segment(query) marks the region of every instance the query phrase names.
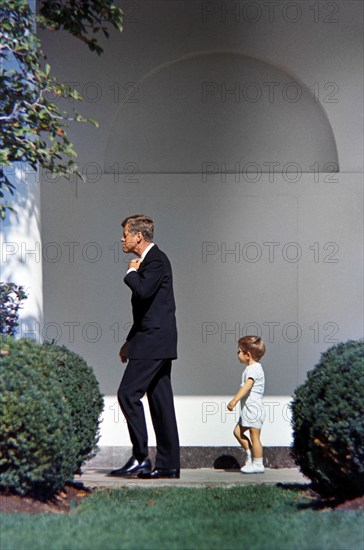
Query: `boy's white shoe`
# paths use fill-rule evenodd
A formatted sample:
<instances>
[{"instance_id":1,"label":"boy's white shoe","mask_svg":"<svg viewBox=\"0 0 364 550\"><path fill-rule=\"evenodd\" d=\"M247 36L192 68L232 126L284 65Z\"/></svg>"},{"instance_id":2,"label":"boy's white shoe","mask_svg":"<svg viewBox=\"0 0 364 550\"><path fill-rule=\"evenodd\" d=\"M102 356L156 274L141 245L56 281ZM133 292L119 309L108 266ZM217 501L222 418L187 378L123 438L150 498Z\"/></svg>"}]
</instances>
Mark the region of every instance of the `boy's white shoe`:
<instances>
[{"instance_id":1,"label":"boy's white shoe","mask_svg":"<svg viewBox=\"0 0 364 550\"><path fill-rule=\"evenodd\" d=\"M247 463L240 469L241 473L245 474L254 473L254 468L252 463L250 462L248 463Z\"/></svg>"},{"instance_id":2,"label":"boy's white shoe","mask_svg":"<svg viewBox=\"0 0 364 550\"><path fill-rule=\"evenodd\" d=\"M259 464L253 463L254 473L259 474L263 474L265 470L263 464Z\"/></svg>"},{"instance_id":3,"label":"boy's white shoe","mask_svg":"<svg viewBox=\"0 0 364 550\"><path fill-rule=\"evenodd\" d=\"M257 465L253 463L248 463L240 469L241 473L246 474L259 474L259 473L263 474L264 472L264 466L262 465Z\"/></svg>"}]
</instances>

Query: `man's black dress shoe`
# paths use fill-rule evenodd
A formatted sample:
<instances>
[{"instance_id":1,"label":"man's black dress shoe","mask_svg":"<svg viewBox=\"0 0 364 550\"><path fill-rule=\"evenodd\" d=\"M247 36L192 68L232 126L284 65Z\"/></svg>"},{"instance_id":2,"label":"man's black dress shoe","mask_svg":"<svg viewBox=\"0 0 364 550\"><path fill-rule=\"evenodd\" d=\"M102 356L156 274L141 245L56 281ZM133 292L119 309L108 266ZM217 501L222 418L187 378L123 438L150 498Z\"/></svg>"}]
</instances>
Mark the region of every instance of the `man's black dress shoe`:
<instances>
[{"instance_id":1,"label":"man's black dress shoe","mask_svg":"<svg viewBox=\"0 0 364 550\"><path fill-rule=\"evenodd\" d=\"M149 458L145 458L141 463L136 458L132 456L128 461L122 468L115 470L111 471L108 475L114 477L120 477L135 476L140 473L147 473L151 471L151 462Z\"/></svg>"},{"instance_id":2,"label":"man's black dress shoe","mask_svg":"<svg viewBox=\"0 0 364 550\"><path fill-rule=\"evenodd\" d=\"M180 470L178 469L168 469L154 468L152 471L148 472L142 472L138 474L138 478L145 479L173 478L178 479L180 478Z\"/></svg>"}]
</instances>

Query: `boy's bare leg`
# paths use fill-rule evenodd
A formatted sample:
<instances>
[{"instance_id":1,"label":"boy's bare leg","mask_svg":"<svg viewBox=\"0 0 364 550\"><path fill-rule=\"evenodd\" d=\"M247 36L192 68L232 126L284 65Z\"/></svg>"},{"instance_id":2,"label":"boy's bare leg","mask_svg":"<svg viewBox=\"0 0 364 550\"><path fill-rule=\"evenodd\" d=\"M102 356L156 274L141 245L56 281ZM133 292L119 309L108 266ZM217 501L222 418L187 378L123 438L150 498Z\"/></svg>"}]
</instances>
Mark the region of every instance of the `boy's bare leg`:
<instances>
[{"instance_id":1,"label":"boy's bare leg","mask_svg":"<svg viewBox=\"0 0 364 550\"><path fill-rule=\"evenodd\" d=\"M246 453L246 460L245 464L251 464L252 462L252 446L251 442L247 436L245 435L245 431L249 430L248 429L243 427L239 424L237 424L234 430L234 435Z\"/></svg>"},{"instance_id":2,"label":"boy's bare leg","mask_svg":"<svg viewBox=\"0 0 364 550\"><path fill-rule=\"evenodd\" d=\"M248 454L248 459L245 465L241 468L241 472L244 474L264 473L263 458L263 448L260 439L260 434L261 430L257 428L246 428L237 425L234 431L235 436L241 444ZM244 433L244 432L249 429L251 444L249 438Z\"/></svg>"},{"instance_id":3,"label":"boy's bare leg","mask_svg":"<svg viewBox=\"0 0 364 550\"><path fill-rule=\"evenodd\" d=\"M261 429L255 428L251 428L249 429L251 440L253 457L259 459L263 458L263 448L260 439Z\"/></svg>"},{"instance_id":4,"label":"boy's bare leg","mask_svg":"<svg viewBox=\"0 0 364 550\"><path fill-rule=\"evenodd\" d=\"M238 424L235 427L234 431L234 435L239 442L245 451L251 451L252 445L251 441L249 439L245 434L244 432L248 430L248 428L245 428Z\"/></svg>"}]
</instances>

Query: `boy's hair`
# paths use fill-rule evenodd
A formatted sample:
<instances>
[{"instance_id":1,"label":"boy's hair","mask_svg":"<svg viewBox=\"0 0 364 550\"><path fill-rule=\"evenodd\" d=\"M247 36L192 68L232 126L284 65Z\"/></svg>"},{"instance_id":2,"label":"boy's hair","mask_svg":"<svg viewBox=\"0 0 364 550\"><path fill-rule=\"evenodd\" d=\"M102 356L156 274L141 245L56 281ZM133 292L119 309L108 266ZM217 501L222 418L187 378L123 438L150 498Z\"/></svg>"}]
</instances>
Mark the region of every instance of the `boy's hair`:
<instances>
[{"instance_id":1,"label":"boy's hair","mask_svg":"<svg viewBox=\"0 0 364 550\"><path fill-rule=\"evenodd\" d=\"M128 225L131 233L135 234L141 232L146 242L153 242L154 228L154 223L152 219L148 216L142 215L137 214L137 215L128 216L128 217L124 219L121 225L124 229Z\"/></svg>"},{"instance_id":2,"label":"boy's hair","mask_svg":"<svg viewBox=\"0 0 364 550\"><path fill-rule=\"evenodd\" d=\"M264 355L266 351L266 347L264 342L261 337L255 336L246 336L239 339L238 343L239 349L245 352L249 352L254 360L259 361Z\"/></svg>"}]
</instances>

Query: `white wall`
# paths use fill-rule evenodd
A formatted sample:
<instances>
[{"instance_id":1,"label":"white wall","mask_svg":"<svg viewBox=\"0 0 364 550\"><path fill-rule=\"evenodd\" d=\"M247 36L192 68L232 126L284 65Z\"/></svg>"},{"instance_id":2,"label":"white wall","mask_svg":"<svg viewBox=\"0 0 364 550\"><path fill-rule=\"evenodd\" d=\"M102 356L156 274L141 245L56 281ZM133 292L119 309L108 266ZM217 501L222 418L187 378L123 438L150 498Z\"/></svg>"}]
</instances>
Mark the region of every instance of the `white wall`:
<instances>
[{"instance_id":1,"label":"white wall","mask_svg":"<svg viewBox=\"0 0 364 550\"><path fill-rule=\"evenodd\" d=\"M86 97L81 112L100 120L100 129L78 125L69 132L78 149L80 166L86 177L86 183L42 181L42 218L45 338L54 338L82 355L93 366L107 398L101 445L125 445L125 428L113 418L116 391L124 368L118 361L118 350L131 322L130 293L123 283L127 260L119 250L120 222L128 214L144 212L156 219L155 241L169 254L174 271L180 355L174 366L173 378L182 445L233 444L230 428L214 413L203 423L203 403L223 402L239 387L241 370L236 358L236 341L241 334L261 332L268 349L264 362L267 380L266 399L269 404L279 397L282 409L325 349L337 342L362 337L362 166L363 132L361 118L363 88L362 3L348 0L337 2L274 2L275 8L264 2L127 2L124 33L112 32L103 56L97 59L75 40L58 33L43 33L48 60L59 77L74 84ZM264 431L265 444L290 445L290 431L280 412ZM254 103L246 93L262 90L262 96ZM294 102L292 94L299 89L303 95Z\"/></svg>"},{"instance_id":2,"label":"white wall","mask_svg":"<svg viewBox=\"0 0 364 550\"><path fill-rule=\"evenodd\" d=\"M210 447L233 446L235 440L232 433L239 416L239 410L230 413L226 407L232 396L210 395L186 396L176 395L175 400L176 415L182 446L203 447ZM291 416L288 399L284 396L270 396L264 400L266 417L262 430L262 439L266 447L289 446L292 438L292 433L290 420ZM101 437L99 443L99 447L115 447L115 445L126 447L130 446L130 440L126 422L115 397L109 396L105 400L105 406L102 421ZM149 411L148 402L144 397L143 402L146 413L147 425L150 445L154 447L156 443ZM117 439L114 437L117 431Z\"/></svg>"}]
</instances>

